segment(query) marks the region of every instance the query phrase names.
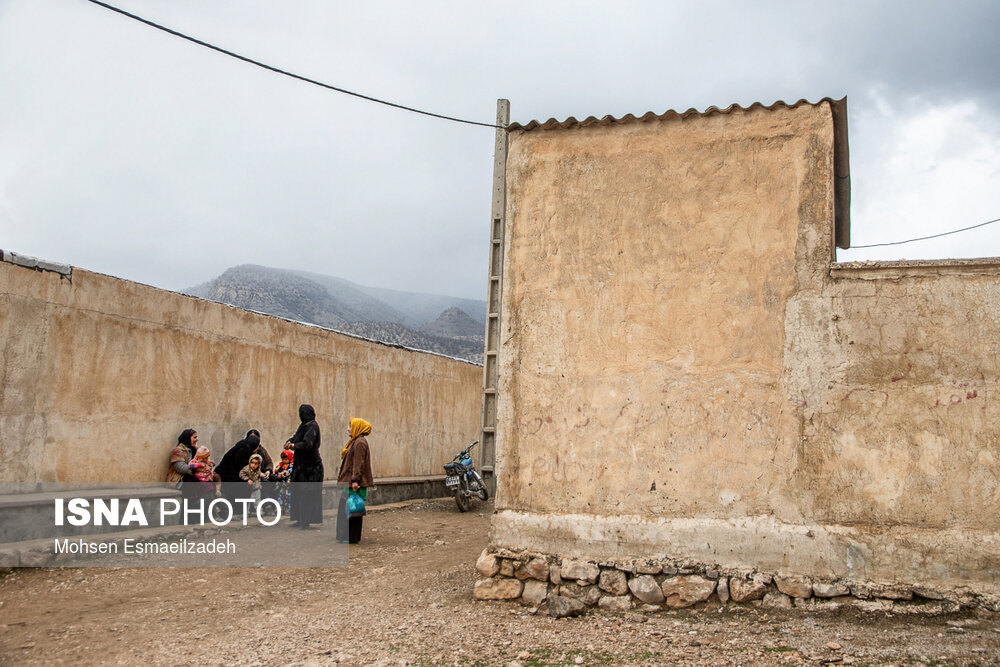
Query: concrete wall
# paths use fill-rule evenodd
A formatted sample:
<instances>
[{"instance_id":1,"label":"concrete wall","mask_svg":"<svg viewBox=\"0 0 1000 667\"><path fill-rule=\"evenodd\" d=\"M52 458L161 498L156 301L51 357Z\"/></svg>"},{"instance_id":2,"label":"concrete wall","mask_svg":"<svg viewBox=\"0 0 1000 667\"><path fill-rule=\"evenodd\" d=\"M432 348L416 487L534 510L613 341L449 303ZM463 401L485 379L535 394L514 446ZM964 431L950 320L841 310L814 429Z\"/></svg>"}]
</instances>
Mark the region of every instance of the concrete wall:
<instances>
[{"instance_id":1,"label":"concrete wall","mask_svg":"<svg viewBox=\"0 0 1000 667\"><path fill-rule=\"evenodd\" d=\"M478 436L482 367L439 356L391 347L74 268L71 280L53 271L36 271L0 261L0 331L3 337L3 357L0 366L0 453L6 482L163 480L170 450L184 427L196 428L216 460L252 426L262 431L262 441L274 457L298 426L297 407L306 402L315 406L323 438L322 452L328 479L336 479L350 416L362 416L374 425L370 441L375 477L437 475L460 447Z\"/></svg>"},{"instance_id":2,"label":"concrete wall","mask_svg":"<svg viewBox=\"0 0 1000 667\"><path fill-rule=\"evenodd\" d=\"M1000 264L990 261L836 267L832 272L834 214L834 137L830 105L824 103L510 133L498 419L498 495L491 540L495 548L524 549L561 556L603 558L687 558L728 567L874 582L920 582L1000 593L1000 403L991 401L1000 377Z\"/></svg>"}]
</instances>

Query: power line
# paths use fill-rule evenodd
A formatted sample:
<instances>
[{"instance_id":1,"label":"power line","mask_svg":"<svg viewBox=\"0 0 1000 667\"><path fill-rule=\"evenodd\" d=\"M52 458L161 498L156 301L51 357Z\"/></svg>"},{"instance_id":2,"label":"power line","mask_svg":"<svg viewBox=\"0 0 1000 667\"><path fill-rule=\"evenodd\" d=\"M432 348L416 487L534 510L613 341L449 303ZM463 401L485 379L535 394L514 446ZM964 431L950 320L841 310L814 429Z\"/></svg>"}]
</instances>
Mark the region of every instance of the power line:
<instances>
[{"instance_id":1,"label":"power line","mask_svg":"<svg viewBox=\"0 0 1000 667\"><path fill-rule=\"evenodd\" d=\"M198 39L151 21L101 1L97 0L87 0L91 3L105 8L162 31L267 70L334 91L406 111L455 122L498 129L505 129L495 124L468 120L430 112L377 98L328 84L277 68Z\"/></svg>"},{"instance_id":2,"label":"power line","mask_svg":"<svg viewBox=\"0 0 1000 667\"><path fill-rule=\"evenodd\" d=\"M1000 222L1000 218L989 221L968 227L938 234L900 241L874 244L864 245L851 245L851 249L869 248L899 245L912 242L937 238L981 227L995 223Z\"/></svg>"}]
</instances>

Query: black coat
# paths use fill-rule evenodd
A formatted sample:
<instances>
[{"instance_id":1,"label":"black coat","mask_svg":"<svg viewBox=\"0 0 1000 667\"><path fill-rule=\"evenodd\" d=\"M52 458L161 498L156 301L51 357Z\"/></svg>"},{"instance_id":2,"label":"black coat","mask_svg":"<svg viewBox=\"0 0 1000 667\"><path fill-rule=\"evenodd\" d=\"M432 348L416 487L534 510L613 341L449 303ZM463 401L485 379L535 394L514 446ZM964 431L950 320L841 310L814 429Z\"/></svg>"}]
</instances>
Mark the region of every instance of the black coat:
<instances>
[{"instance_id":1,"label":"black coat","mask_svg":"<svg viewBox=\"0 0 1000 667\"><path fill-rule=\"evenodd\" d=\"M238 442L226 452L219 464L215 467L215 471L220 477L223 482L241 482L239 472L247 465L252 454L258 448L260 441L258 436L252 434Z\"/></svg>"},{"instance_id":2,"label":"black coat","mask_svg":"<svg viewBox=\"0 0 1000 667\"><path fill-rule=\"evenodd\" d=\"M315 419L315 411L310 405L303 405L298 409L301 422L296 432L290 439L294 453L294 462L291 482L323 482L324 472L323 464L319 450L321 442L321 436L319 427Z\"/></svg>"}]
</instances>

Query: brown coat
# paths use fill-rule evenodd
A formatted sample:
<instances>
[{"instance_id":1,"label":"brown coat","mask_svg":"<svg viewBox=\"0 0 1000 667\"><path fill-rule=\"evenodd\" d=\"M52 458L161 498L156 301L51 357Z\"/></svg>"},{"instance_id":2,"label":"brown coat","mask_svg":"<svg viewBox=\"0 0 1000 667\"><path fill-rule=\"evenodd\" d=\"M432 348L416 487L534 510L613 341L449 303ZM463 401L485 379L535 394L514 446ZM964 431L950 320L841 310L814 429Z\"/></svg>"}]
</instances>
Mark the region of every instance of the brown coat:
<instances>
[{"instance_id":1,"label":"brown coat","mask_svg":"<svg viewBox=\"0 0 1000 667\"><path fill-rule=\"evenodd\" d=\"M349 447L343 460L338 477L338 483L346 485L356 482L363 489L374 485L371 467L369 446L364 436L359 436Z\"/></svg>"}]
</instances>

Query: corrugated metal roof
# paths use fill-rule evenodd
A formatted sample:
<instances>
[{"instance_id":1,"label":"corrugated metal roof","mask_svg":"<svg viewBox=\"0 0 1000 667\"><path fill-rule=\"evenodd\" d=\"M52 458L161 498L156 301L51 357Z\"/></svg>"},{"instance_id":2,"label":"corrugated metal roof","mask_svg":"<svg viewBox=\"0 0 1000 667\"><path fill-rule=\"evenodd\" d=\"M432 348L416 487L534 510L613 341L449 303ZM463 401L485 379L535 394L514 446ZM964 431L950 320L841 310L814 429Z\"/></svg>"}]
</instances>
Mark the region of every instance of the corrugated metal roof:
<instances>
[{"instance_id":1,"label":"corrugated metal roof","mask_svg":"<svg viewBox=\"0 0 1000 667\"><path fill-rule=\"evenodd\" d=\"M591 116L581 121L572 116L561 122L553 118L543 122L533 120L526 124L512 123L507 127L509 131L522 131L563 129L636 122L648 122L656 120L681 119L692 117L704 117L720 114L727 114L737 111L748 111L757 109L770 110L781 108L796 108L802 106L817 106L825 102L835 105L846 102L846 97L840 100L825 97L815 102L801 99L792 105L780 100L768 105L756 102L745 108L735 103L725 108L712 106L702 111L692 108L682 112L670 110L658 115L651 111L639 116L628 114L620 118L609 115L599 118Z\"/></svg>"}]
</instances>

